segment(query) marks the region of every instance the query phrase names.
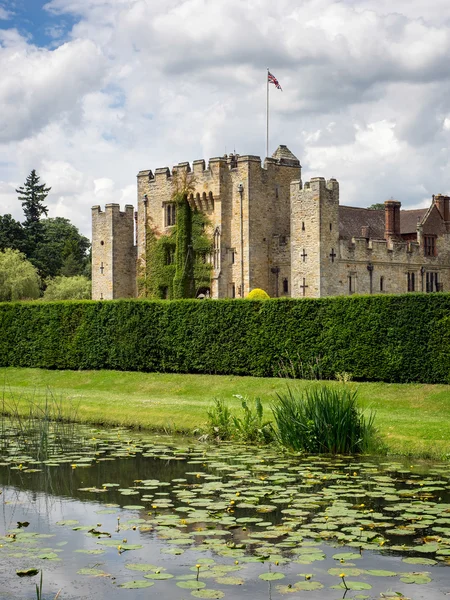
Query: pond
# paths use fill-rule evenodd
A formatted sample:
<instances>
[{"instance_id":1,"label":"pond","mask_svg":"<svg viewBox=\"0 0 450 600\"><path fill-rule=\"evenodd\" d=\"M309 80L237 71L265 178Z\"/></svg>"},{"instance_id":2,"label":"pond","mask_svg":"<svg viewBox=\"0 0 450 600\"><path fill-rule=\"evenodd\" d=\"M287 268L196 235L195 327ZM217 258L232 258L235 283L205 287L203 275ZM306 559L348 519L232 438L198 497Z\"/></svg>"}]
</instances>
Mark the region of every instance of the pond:
<instances>
[{"instance_id":1,"label":"pond","mask_svg":"<svg viewBox=\"0 0 450 600\"><path fill-rule=\"evenodd\" d=\"M31 433L4 422L1 427L0 482L1 489L0 556L2 571L0 599L36 598L36 587L42 571L42 598L65 600L77 598L138 599L160 596L162 600L179 600L191 598L268 599L408 598L434 600L447 598L450 591L450 465L348 457L329 458L286 455L274 448L259 448L235 444L207 445L194 441L157 436L146 436L124 430L103 431L74 426L71 431Z\"/></svg>"}]
</instances>

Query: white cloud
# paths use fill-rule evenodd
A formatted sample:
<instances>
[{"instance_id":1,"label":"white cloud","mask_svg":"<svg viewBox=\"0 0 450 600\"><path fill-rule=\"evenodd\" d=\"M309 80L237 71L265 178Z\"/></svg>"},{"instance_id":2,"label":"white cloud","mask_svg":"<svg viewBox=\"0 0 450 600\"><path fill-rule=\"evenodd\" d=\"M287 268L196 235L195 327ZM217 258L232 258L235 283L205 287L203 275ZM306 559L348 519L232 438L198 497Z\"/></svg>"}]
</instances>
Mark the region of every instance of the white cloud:
<instances>
[{"instance_id":1,"label":"white cloud","mask_svg":"<svg viewBox=\"0 0 450 600\"><path fill-rule=\"evenodd\" d=\"M265 143L265 78L268 65L283 85L283 93L271 87L271 148L285 142L300 158L306 175L334 176L341 181L341 201L346 204L367 205L394 195L406 205L417 206L433 193L450 191L447 177L450 161L450 80L447 62L450 51L450 6L446 0L399 0L393 5L391 0L304 0L247 0L50 0L45 9L54 16L70 14L77 19L67 42L52 49L39 48L13 29L0 29L0 181L0 201L3 207L18 204L11 190L35 167L52 190L48 198L51 216L65 216L90 233L90 205L110 202L135 203L135 176L139 169L169 166L181 161L220 155L235 150L242 154L263 154Z\"/></svg>"}]
</instances>

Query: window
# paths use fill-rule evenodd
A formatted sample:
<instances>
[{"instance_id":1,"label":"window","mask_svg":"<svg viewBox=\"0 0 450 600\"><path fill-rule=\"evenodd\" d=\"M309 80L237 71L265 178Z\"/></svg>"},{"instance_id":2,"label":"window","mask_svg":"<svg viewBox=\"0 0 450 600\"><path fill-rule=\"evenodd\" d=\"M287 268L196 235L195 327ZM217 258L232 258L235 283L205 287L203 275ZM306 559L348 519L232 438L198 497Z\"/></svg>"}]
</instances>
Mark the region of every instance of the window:
<instances>
[{"instance_id":1,"label":"window","mask_svg":"<svg viewBox=\"0 0 450 600\"><path fill-rule=\"evenodd\" d=\"M235 298L236 296L235 283L232 283L230 286L230 296L231 298Z\"/></svg>"},{"instance_id":2,"label":"window","mask_svg":"<svg viewBox=\"0 0 450 600\"><path fill-rule=\"evenodd\" d=\"M348 277L348 288L349 294L351 294L355 293L356 281L356 273L350 273Z\"/></svg>"},{"instance_id":3,"label":"window","mask_svg":"<svg viewBox=\"0 0 450 600\"><path fill-rule=\"evenodd\" d=\"M275 188L275 198L278 199L279 199L279 188L278 184Z\"/></svg>"},{"instance_id":4,"label":"window","mask_svg":"<svg viewBox=\"0 0 450 600\"><path fill-rule=\"evenodd\" d=\"M286 294L288 293L289 289L288 283L288 279L286 278L284 278L283 281L283 293Z\"/></svg>"},{"instance_id":5,"label":"window","mask_svg":"<svg viewBox=\"0 0 450 600\"><path fill-rule=\"evenodd\" d=\"M437 292L442 290L442 284L439 283L438 278L438 273L436 272L426 272L426 292Z\"/></svg>"},{"instance_id":6,"label":"window","mask_svg":"<svg viewBox=\"0 0 450 600\"><path fill-rule=\"evenodd\" d=\"M305 231L305 224L306 223L302 222L302 231Z\"/></svg>"},{"instance_id":7,"label":"window","mask_svg":"<svg viewBox=\"0 0 450 600\"><path fill-rule=\"evenodd\" d=\"M330 231L332 231L332 223L329 224Z\"/></svg>"},{"instance_id":8,"label":"window","mask_svg":"<svg viewBox=\"0 0 450 600\"><path fill-rule=\"evenodd\" d=\"M425 256L435 256L436 254L435 240L435 236L424 236L424 252Z\"/></svg>"},{"instance_id":9,"label":"window","mask_svg":"<svg viewBox=\"0 0 450 600\"><path fill-rule=\"evenodd\" d=\"M408 272L407 275L407 291L410 292L414 292L415 290L415 273L413 272Z\"/></svg>"},{"instance_id":10,"label":"window","mask_svg":"<svg viewBox=\"0 0 450 600\"><path fill-rule=\"evenodd\" d=\"M175 249L171 247L168 247L166 251L166 264L169 265L173 264L175 260Z\"/></svg>"},{"instance_id":11,"label":"window","mask_svg":"<svg viewBox=\"0 0 450 600\"><path fill-rule=\"evenodd\" d=\"M165 206L165 226L167 227L175 225L176 221L176 207L175 203L167 203Z\"/></svg>"},{"instance_id":12,"label":"window","mask_svg":"<svg viewBox=\"0 0 450 600\"><path fill-rule=\"evenodd\" d=\"M229 256L229 260L230 264L235 264L235 249L233 248L228 248L227 251Z\"/></svg>"},{"instance_id":13,"label":"window","mask_svg":"<svg viewBox=\"0 0 450 600\"><path fill-rule=\"evenodd\" d=\"M384 290L384 278L382 275L380 278L380 292L383 292Z\"/></svg>"}]
</instances>

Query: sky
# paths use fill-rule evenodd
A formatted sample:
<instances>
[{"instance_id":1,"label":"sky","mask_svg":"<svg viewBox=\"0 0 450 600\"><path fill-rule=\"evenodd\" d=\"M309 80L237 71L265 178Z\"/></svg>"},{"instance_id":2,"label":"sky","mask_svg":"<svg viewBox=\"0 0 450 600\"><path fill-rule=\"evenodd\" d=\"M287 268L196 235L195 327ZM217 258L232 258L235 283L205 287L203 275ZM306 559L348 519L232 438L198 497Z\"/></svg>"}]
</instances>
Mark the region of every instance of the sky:
<instances>
[{"instance_id":1,"label":"sky","mask_svg":"<svg viewBox=\"0 0 450 600\"><path fill-rule=\"evenodd\" d=\"M24 219L15 189L23 183L31 170L36 169L42 181L52 188L47 200L50 217L67 217L90 238L90 207L107 203L136 204L136 172L231 153L265 155L266 68L270 68L284 89L270 88L270 154L283 143L301 160L304 182L314 176L335 177L340 181L341 205L366 206L395 197L405 209L428 206L432 194L450 192L450 5L448 0L111 0L0 0L0 214L10 213L18 220Z\"/></svg>"}]
</instances>

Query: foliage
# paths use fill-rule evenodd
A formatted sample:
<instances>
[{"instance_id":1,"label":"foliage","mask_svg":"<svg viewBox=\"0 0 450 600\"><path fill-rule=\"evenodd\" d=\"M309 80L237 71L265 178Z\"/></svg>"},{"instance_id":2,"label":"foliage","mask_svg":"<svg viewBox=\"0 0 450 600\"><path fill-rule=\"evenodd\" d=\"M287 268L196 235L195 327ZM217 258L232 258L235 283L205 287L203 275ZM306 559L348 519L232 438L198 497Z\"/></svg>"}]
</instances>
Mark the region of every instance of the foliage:
<instances>
[{"instance_id":1,"label":"foliage","mask_svg":"<svg viewBox=\"0 0 450 600\"><path fill-rule=\"evenodd\" d=\"M270 296L263 290L259 288L254 288L256 289L251 290L247 296L246 298L250 300L265 300L270 298Z\"/></svg>"},{"instance_id":2,"label":"foliage","mask_svg":"<svg viewBox=\"0 0 450 600\"><path fill-rule=\"evenodd\" d=\"M242 408L244 413L242 419L233 415L233 423L235 431L235 437L243 441L251 443L269 443L273 438L273 430L270 421L264 421L263 416L263 406L259 397L255 398L255 407L252 409L247 398L237 395L241 402Z\"/></svg>"},{"instance_id":3,"label":"foliage","mask_svg":"<svg viewBox=\"0 0 450 600\"><path fill-rule=\"evenodd\" d=\"M173 287L175 272L175 261L177 242L178 220L177 225L173 226L168 234L157 237L155 232L150 227L147 231L147 246L145 266L141 270L138 283L140 296L157 299L174 299ZM195 296L200 289L210 287L211 265L207 259L211 249L211 238L205 231L208 224L208 219L204 213L197 211L191 211L191 234L189 251L194 257L193 285Z\"/></svg>"},{"instance_id":4,"label":"foliage","mask_svg":"<svg viewBox=\"0 0 450 600\"><path fill-rule=\"evenodd\" d=\"M7 248L18 250L22 252L25 250L25 232L21 224L17 221L15 221L9 213L4 215L0 215L0 250L4 250Z\"/></svg>"},{"instance_id":5,"label":"foliage","mask_svg":"<svg viewBox=\"0 0 450 600\"><path fill-rule=\"evenodd\" d=\"M227 440L232 438L232 414L227 404L221 399L215 398L213 406L209 407L207 411L208 421L208 433L215 438L222 440Z\"/></svg>"},{"instance_id":6,"label":"foliage","mask_svg":"<svg viewBox=\"0 0 450 600\"><path fill-rule=\"evenodd\" d=\"M91 299L91 282L87 277L80 275L70 277L60 276L47 281L47 286L43 296L43 300L53 301L56 300L74 300Z\"/></svg>"},{"instance_id":7,"label":"foliage","mask_svg":"<svg viewBox=\"0 0 450 600\"><path fill-rule=\"evenodd\" d=\"M290 379L317 380L322 379L321 361L321 357L315 357L306 361L302 360L297 351L296 356L292 357L287 354L279 359L279 367L278 376Z\"/></svg>"},{"instance_id":8,"label":"foliage","mask_svg":"<svg viewBox=\"0 0 450 600\"><path fill-rule=\"evenodd\" d=\"M26 260L24 255L17 250L5 249L0 255L0 301L35 299L39 297L40 290L39 288L40 280L36 270L31 263Z\"/></svg>"},{"instance_id":9,"label":"foliage","mask_svg":"<svg viewBox=\"0 0 450 600\"><path fill-rule=\"evenodd\" d=\"M67 219L60 217L41 220L40 225L43 234L33 248L29 258L38 269L43 278L52 277L63 275L68 277L82 274L88 260L89 240L79 233L78 229Z\"/></svg>"},{"instance_id":10,"label":"foliage","mask_svg":"<svg viewBox=\"0 0 450 600\"><path fill-rule=\"evenodd\" d=\"M320 384L298 393L289 387L286 393L277 394L277 400L272 407L274 418L277 426L276 431L277 438L282 445L293 450L320 453L342 454L364 452L375 446L376 442L376 431L374 427L374 413L369 413L367 419L357 404L357 392L350 390L348 386L332 387L325 384Z\"/></svg>"},{"instance_id":11,"label":"foliage","mask_svg":"<svg viewBox=\"0 0 450 600\"><path fill-rule=\"evenodd\" d=\"M241 404L243 411L243 417L233 415L228 405L222 399L215 399L213 405L207 410L208 422L208 433L218 440L227 440L234 439L249 443L269 443L273 438L273 432L271 422L263 420L263 406L260 398L255 398L254 409L250 404L249 399L240 395L235 395L235 397L241 400Z\"/></svg>"},{"instance_id":12,"label":"foliage","mask_svg":"<svg viewBox=\"0 0 450 600\"><path fill-rule=\"evenodd\" d=\"M19 199L22 203L25 219L24 226L28 228L31 224L39 222L42 216L48 214L48 208L43 204L51 188L39 183L41 179L33 168L24 185L15 190L19 195Z\"/></svg>"},{"instance_id":13,"label":"foliage","mask_svg":"<svg viewBox=\"0 0 450 600\"><path fill-rule=\"evenodd\" d=\"M194 261L193 250L191 241L192 237L192 213L185 193L182 193L175 197L176 203L176 222L177 226L176 231L175 264L175 273L173 281L173 299L188 298L193 298L195 293L193 267Z\"/></svg>"},{"instance_id":14,"label":"foliage","mask_svg":"<svg viewBox=\"0 0 450 600\"><path fill-rule=\"evenodd\" d=\"M441 340L450 339L450 293L428 294L358 296L315 299L271 299L263 302L225 299L212 302L181 300L167 302L143 300L94 301L0 305L0 365L74 369L109 369L193 373L275 376L279 375L279 358L299 355L306 366L320 356L321 377L334 380L335 373L350 372L355 381L362 380L397 382L449 382L450 353Z\"/></svg>"},{"instance_id":15,"label":"foliage","mask_svg":"<svg viewBox=\"0 0 450 600\"><path fill-rule=\"evenodd\" d=\"M367 207L368 209L373 210L385 210L385 206L384 203L375 203Z\"/></svg>"}]
</instances>

